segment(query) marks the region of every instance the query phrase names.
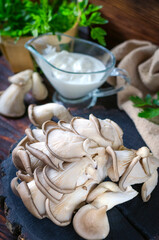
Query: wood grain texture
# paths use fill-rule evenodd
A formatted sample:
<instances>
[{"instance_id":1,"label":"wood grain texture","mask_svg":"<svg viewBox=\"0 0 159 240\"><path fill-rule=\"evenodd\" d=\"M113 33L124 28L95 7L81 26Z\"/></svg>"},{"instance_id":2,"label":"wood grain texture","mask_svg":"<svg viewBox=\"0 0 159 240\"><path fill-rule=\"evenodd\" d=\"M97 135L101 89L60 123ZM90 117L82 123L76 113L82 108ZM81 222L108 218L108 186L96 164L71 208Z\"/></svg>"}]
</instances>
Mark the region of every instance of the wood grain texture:
<instances>
[{"instance_id":1,"label":"wood grain texture","mask_svg":"<svg viewBox=\"0 0 159 240\"><path fill-rule=\"evenodd\" d=\"M145 0L147 1L139 0L92 0L89 1L97 5L103 5L103 8L101 10L103 16L109 20L109 23L104 26L108 34L106 38L108 48L111 48L125 40L133 39L147 40L159 45L159 1L157 0Z\"/></svg>"},{"instance_id":2,"label":"wood grain texture","mask_svg":"<svg viewBox=\"0 0 159 240\"><path fill-rule=\"evenodd\" d=\"M20 138L24 135L24 129L28 126L29 122L28 118L25 115L22 122L20 118L15 120L14 119L6 118L2 116L0 116L0 163L6 159L9 154L11 146ZM0 197L0 239L3 240L16 240L17 238L18 237L11 233L7 227L7 224L9 228L9 224L6 220L6 218L4 212L4 199ZM0 57L0 91L4 90L9 86L8 77L9 76L13 74L11 71L7 62L3 57ZM4 176L3 175L3 169L0 168L0 177ZM0 189L1 191L2 187L0 184Z\"/></svg>"}]
</instances>

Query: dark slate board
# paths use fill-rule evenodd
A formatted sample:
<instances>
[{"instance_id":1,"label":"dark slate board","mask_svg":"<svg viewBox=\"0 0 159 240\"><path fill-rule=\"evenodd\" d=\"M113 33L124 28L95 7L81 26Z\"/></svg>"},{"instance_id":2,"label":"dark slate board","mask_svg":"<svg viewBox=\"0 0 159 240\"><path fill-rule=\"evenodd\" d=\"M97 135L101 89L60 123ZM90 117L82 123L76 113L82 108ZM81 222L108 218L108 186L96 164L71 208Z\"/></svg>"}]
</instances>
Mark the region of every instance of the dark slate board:
<instances>
[{"instance_id":1,"label":"dark slate board","mask_svg":"<svg viewBox=\"0 0 159 240\"><path fill-rule=\"evenodd\" d=\"M153 192L151 200L147 203L143 203L141 199L140 195L134 199L124 204L122 204L108 211L108 215L110 224L111 231L106 239L109 240L137 240L152 239L156 240L159 239L159 203L158 205L159 197L159 187L156 187L155 191ZM83 239L75 233L71 224L66 227L61 227L57 226L48 219L39 220L32 216L26 209L23 204L21 200L13 194L10 188L10 181L15 175L16 170L11 160L11 156L4 161L2 167L5 175L2 179L2 183L4 187L3 191L3 195L6 196L6 205L10 208L8 217L9 221L20 224L22 227L22 232L27 239L32 240L78 240ZM102 119L109 118L117 122L124 132L124 145L129 148L133 148L136 149L140 147L146 145L137 131L133 123L129 117L122 111L116 109L114 110L106 110L103 108L97 108L91 112L91 110L75 111L72 112L74 116L79 116L87 118L89 114L93 112L94 115Z\"/></svg>"}]
</instances>

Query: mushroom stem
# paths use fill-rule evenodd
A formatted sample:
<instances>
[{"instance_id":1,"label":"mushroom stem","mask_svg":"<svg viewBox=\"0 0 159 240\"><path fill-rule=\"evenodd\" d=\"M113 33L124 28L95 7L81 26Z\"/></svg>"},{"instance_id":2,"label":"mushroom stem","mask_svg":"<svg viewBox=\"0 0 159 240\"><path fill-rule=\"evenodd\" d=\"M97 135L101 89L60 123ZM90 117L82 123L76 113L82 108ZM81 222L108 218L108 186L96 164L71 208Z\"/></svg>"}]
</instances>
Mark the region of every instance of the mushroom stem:
<instances>
[{"instance_id":1,"label":"mushroom stem","mask_svg":"<svg viewBox=\"0 0 159 240\"><path fill-rule=\"evenodd\" d=\"M45 86L42 82L43 80L39 74L38 72L34 72L32 75L32 89L33 97L34 95L35 99L40 100L42 100L46 98L48 94L48 92Z\"/></svg>"},{"instance_id":2,"label":"mushroom stem","mask_svg":"<svg viewBox=\"0 0 159 240\"><path fill-rule=\"evenodd\" d=\"M158 173L156 169L150 178L143 184L141 191L141 195L144 202L146 202L150 199L151 195L151 193L154 189L156 186L158 182Z\"/></svg>"},{"instance_id":3,"label":"mushroom stem","mask_svg":"<svg viewBox=\"0 0 159 240\"><path fill-rule=\"evenodd\" d=\"M28 113L30 121L36 126L39 127L46 121L52 119L54 116L61 120L63 120L67 122L70 122L71 118L72 120L72 116L69 111L63 106L59 104L53 103L47 103L49 104L39 105L41 106L30 105L28 109Z\"/></svg>"}]
</instances>

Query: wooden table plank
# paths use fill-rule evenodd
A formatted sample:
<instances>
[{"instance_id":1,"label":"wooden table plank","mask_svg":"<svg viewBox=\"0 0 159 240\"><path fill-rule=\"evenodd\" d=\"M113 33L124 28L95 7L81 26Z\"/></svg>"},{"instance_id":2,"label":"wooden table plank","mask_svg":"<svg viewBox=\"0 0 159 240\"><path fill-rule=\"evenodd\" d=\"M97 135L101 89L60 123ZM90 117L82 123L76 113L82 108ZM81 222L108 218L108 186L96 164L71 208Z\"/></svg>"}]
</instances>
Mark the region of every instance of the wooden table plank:
<instances>
[{"instance_id":1,"label":"wooden table plank","mask_svg":"<svg viewBox=\"0 0 159 240\"><path fill-rule=\"evenodd\" d=\"M97 5L103 5L101 11L104 17L109 20L109 23L104 26L108 34L106 38L108 49L118 44L127 39L134 39L147 40L152 42L158 45L159 33L159 1L155 0L145 0L147 1L139 0L91 0L91 2Z\"/></svg>"}]
</instances>

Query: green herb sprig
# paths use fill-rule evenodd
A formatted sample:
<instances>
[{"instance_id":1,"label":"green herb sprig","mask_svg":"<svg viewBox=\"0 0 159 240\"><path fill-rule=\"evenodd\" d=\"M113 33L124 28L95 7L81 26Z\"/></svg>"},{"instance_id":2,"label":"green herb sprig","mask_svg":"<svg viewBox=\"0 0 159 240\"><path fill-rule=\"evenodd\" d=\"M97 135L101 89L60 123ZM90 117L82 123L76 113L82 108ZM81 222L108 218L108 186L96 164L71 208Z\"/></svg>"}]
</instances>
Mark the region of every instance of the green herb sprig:
<instances>
[{"instance_id":1,"label":"green herb sprig","mask_svg":"<svg viewBox=\"0 0 159 240\"><path fill-rule=\"evenodd\" d=\"M153 97L149 94L147 94L147 96L143 99L139 98L141 97L135 96L131 96L130 99L134 104L134 107L137 107L142 109L142 110L139 114L138 112L138 116L142 118L151 119L155 117L159 116L159 91L156 98L151 98Z\"/></svg>"},{"instance_id":2,"label":"green herb sprig","mask_svg":"<svg viewBox=\"0 0 159 240\"><path fill-rule=\"evenodd\" d=\"M35 37L39 35L44 33L51 32L55 35L55 32L64 32L72 28L76 21L78 21L80 26L89 27L91 31L91 37L96 40L102 45L106 45L105 39L106 31L100 27L95 25L102 25L107 23L108 21L102 17L99 11L103 6L96 6L93 4L89 4L88 0L84 0L80 2L73 0L72 1L66 0L55 0L51 1L47 0L40 0L37 2L33 2L30 0L1 0L0 9L0 35L14 37L18 38L22 36L30 36L30 35Z\"/></svg>"},{"instance_id":3,"label":"green herb sprig","mask_svg":"<svg viewBox=\"0 0 159 240\"><path fill-rule=\"evenodd\" d=\"M105 30L100 27L95 27L93 26L97 24L100 25L107 24L108 22L108 20L107 20L102 17L101 18L101 14L99 11L102 7L101 5L97 6L93 4L89 4L88 6L88 0L85 0L79 3L79 9L81 13L80 20L80 26L89 27L90 27L91 31L91 35L92 39L97 40L101 45L106 46L105 38L104 38L107 34Z\"/></svg>"}]
</instances>

